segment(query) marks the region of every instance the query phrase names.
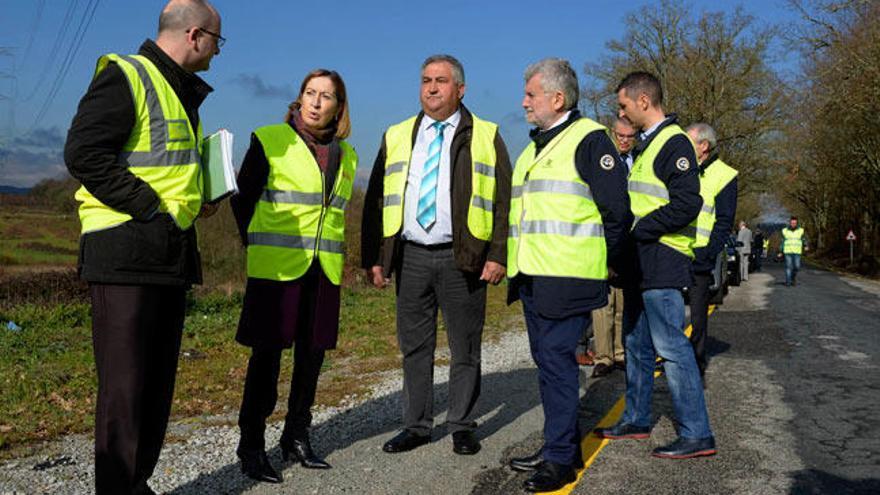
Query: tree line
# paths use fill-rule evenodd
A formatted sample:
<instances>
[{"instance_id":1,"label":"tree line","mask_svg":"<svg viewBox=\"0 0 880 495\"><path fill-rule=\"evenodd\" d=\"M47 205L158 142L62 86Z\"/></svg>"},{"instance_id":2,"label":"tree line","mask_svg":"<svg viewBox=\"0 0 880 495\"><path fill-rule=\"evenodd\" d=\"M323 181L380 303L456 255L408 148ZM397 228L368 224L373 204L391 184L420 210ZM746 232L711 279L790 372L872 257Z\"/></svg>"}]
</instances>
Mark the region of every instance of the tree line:
<instances>
[{"instance_id":1,"label":"tree line","mask_svg":"<svg viewBox=\"0 0 880 495\"><path fill-rule=\"evenodd\" d=\"M616 113L615 87L624 74L634 70L645 70L658 75L664 86L664 107L678 116L680 125L706 121L718 131L720 157L739 170L738 218L757 223L758 219L785 221L784 213L799 215L816 249L828 255L846 247L845 235L850 228L859 236L864 254L875 255L880 241L880 134L877 130L880 113L880 3L866 0L834 1L792 0L787 6L798 21L781 25L768 24L739 8L731 12L696 11L683 0L663 0L656 9L641 8L626 15L627 30L619 38L607 42L604 56L583 68L586 81L582 102L585 112L606 121ZM795 70L782 63L787 53L800 54L800 64ZM788 212L771 211L773 205L781 203Z\"/></svg>"}]
</instances>

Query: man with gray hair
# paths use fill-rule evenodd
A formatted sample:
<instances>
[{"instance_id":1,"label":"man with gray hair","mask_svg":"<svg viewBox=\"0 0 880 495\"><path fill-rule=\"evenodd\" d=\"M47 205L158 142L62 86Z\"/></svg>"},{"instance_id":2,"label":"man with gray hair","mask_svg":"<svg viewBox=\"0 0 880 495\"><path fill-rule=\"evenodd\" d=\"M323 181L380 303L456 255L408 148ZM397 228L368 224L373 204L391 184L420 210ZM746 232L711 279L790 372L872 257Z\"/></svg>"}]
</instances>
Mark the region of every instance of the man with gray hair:
<instances>
[{"instance_id":1,"label":"man with gray hair","mask_svg":"<svg viewBox=\"0 0 880 495\"><path fill-rule=\"evenodd\" d=\"M421 113L387 129L374 165L365 199L362 229L362 264L368 280L378 289L387 286L393 272L397 286L397 335L403 359L403 430L384 445L383 450L391 454L408 451L430 442L433 423L433 372L438 308L445 319L451 356L447 421L455 454L474 455L481 449L475 431L475 405L480 392L481 370L481 338L485 316L487 284L499 284L505 273L511 169L507 152L496 124L478 118L460 103L465 93L464 71L460 62L450 55L433 55L421 65Z\"/></svg>"},{"instance_id":2,"label":"man with gray hair","mask_svg":"<svg viewBox=\"0 0 880 495\"><path fill-rule=\"evenodd\" d=\"M146 40L135 55L106 54L98 60L95 75L71 125L65 148L65 161L70 173L84 185L76 194L82 228L78 273L89 285L92 308L92 331L98 386L95 420L95 490L97 494L154 494L147 482L158 462L170 412L186 306L186 293L192 284L201 283L201 270L194 223L197 217L213 210L202 205L200 163L202 130L197 109L213 89L194 73L207 70L222 43L220 14L205 0L174 0L166 4L160 16L157 41Z\"/></svg>"},{"instance_id":3,"label":"man with gray hair","mask_svg":"<svg viewBox=\"0 0 880 495\"><path fill-rule=\"evenodd\" d=\"M705 387L705 372L708 364L705 346L707 336L709 293L717 257L724 249L725 242L733 226L737 200L737 171L719 159L717 148L717 137L713 128L705 123L695 123L687 127L686 132L694 144L699 165L700 185L700 193L703 199L703 207L697 219L697 234L693 259L694 280L689 290L692 330L690 341L694 348L697 365Z\"/></svg>"},{"instance_id":4,"label":"man with gray hair","mask_svg":"<svg viewBox=\"0 0 880 495\"><path fill-rule=\"evenodd\" d=\"M538 367L540 393L545 417L543 448L529 457L511 459L511 469L535 472L523 483L526 490L537 492L556 490L575 479L575 468L581 464L577 423L579 395L577 345L583 329L589 324L592 310L607 305L609 265L614 266L632 218L630 214L626 182L627 172L604 126L581 116L576 107L579 97L576 74L567 61L549 57L529 66L525 72L525 94L522 104L528 121L537 127L529 133L532 141L519 157L514 168L508 247L509 301L522 300L532 356Z\"/></svg>"}]
</instances>

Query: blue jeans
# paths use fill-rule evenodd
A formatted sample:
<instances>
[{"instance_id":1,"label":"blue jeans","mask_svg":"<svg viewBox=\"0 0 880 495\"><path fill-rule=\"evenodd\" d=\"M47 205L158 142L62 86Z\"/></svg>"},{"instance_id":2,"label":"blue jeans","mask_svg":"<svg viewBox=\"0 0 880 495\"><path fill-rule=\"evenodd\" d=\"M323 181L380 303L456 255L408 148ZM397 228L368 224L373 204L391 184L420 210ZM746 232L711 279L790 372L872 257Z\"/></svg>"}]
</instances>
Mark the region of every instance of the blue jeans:
<instances>
[{"instance_id":1,"label":"blue jeans","mask_svg":"<svg viewBox=\"0 0 880 495\"><path fill-rule=\"evenodd\" d=\"M785 262L785 267L786 285L790 285L796 278L797 272L799 271L801 262L801 254L784 254Z\"/></svg>"},{"instance_id":2,"label":"blue jeans","mask_svg":"<svg viewBox=\"0 0 880 495\"><path fill-rule=\"evenodd\" d=\"M544 414L544 444L542 453L545 461L566 465L571 465L577 460L579 439L578 428L579 383L578 379L579 367L576 361L576 349L583 330L590 323L590 313L557 320L545 318L535 311L530 286L524 286L519 289L527 328L531 353L538 368L539 388Z\"/></svg>"},{"instance_id":3,"label":"blue jeans","mask_svg":"<svg viewBox=\"0 0 880 495\"><path fill-rule=\"evenodd\" d=\"M685 313L683 297L678 289L653 289L644 291L628 290L624 297L624 333L626 357L626 407L623 417L624 422L637 426L651 427L651 405L654 380L655 359L658 354L665 360L664 367L673 404L674 413L679 424L679 437L691 439L700 439L712 437L699 371L696 362L692 345L682 331Z\"/></svg>"}]
</instances>

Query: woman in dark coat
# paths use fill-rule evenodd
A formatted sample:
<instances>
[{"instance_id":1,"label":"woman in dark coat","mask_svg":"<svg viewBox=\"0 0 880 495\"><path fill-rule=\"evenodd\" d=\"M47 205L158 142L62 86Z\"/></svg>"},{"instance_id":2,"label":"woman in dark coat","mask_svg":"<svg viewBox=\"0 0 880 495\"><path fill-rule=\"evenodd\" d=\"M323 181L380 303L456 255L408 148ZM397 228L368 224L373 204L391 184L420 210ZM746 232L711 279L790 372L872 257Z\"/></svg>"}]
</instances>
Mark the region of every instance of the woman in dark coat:
<instances>
[{"instance_id":1,"label":"woman in dark coat","mask_svg":"<svg viewBox=\"0 0 880 495\"><path fill-rule=\"evenodd\" d=\"M307 75L283 123L262 127L255 131L238 176L239 193L230 201L241 237L248 250L248 280L236 340L252 348L239 418L241 436L237 452L245 475L261 481L279 482L283 479L270 464L266 455L264 434L267 420L275 407L282 350L294 346L294 367L287 413L280 443L283 460L291 458L308 468L328 469L329 465L314 454L308 437L318 378L326 350L335 348L338 329L344 234L344 207L350 198L357 161L354 151L343 139L349 135L350 123L344 83L337 72L319 69Z\"/></svg>"}]
</instances>

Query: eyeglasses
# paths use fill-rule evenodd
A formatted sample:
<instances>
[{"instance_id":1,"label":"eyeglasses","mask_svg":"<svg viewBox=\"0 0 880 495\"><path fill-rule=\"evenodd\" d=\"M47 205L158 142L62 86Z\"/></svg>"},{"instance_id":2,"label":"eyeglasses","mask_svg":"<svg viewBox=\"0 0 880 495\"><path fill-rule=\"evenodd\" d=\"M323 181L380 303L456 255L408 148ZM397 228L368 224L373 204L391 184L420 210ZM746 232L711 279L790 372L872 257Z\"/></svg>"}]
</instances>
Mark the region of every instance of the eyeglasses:
<instances>
[{"instance_id":1,"label":"eyeglasses","mask_svg":"<svg viewBox=\"0 0 880 495\"><path fill-rule=\"evenodd\" d=\"M217 42L217 48L221 48L225 43L227 39L219 34L200 27L192 28L203 32L216 38ZM186 31L186 33L190 33L191 29Z\"/></svg>"},{"instance_id":2,"label":"eyeglasses","mask_svg":"<svg viewBox=\"0 0 880 495\"><path fill-rule=\"evenodd\" d=\"M626 134L615 132L615 136L620 140L625 139L634 139L636 136L636 134Z\"/></svg>"}]
</instances>

